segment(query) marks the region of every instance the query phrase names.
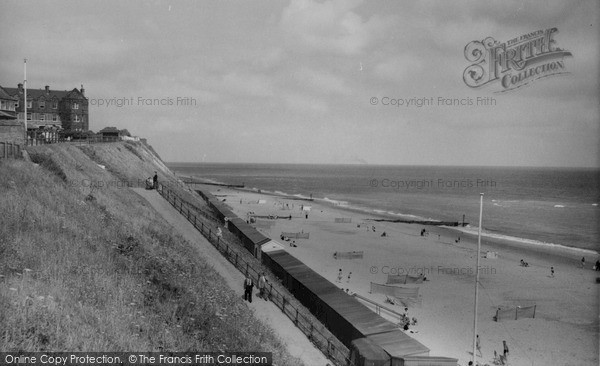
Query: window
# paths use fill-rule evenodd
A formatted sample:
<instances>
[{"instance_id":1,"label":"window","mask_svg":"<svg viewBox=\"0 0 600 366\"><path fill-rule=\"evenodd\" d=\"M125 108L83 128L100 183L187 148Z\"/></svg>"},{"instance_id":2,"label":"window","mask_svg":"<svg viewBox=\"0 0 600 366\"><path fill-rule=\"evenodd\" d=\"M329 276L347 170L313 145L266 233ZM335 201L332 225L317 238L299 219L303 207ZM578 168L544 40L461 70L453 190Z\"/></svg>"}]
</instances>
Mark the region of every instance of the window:
<instances>
[{"instance_id":1,"label":"window","mask_svg":"<svg viewBox=\"0 0 600 366\"><path fill-rule=\"evenodd\" d=\"M6 101L0 101L0 110L8 110L7 103Z\"/></svg>"},{"instance_id":2,"label":"window","mask_svg":"<svg viewBox=\"0 0 600 366\"><path fill-rule=\"evenodd\" d=\"M32 114L31 113L27 113L27 120L32 120Z\"/></svg>"},{"instance_id":3,"label":"window","mask_svg":"<svg viewBox=\"0 0 600 366\"><path fill-rule=\"evenodd\" d=\"M15 104L15 107L18 108L20 104L20 102L18 99Z\"/></svg>"},{"instance_id":4,"label":"window","mask_svg":"<svg viewBox=\"0 0 600 366\"><path fill-rule=\"evenodd\" d=\"M41 109L45 109L45 102L44 100L40 100L38 103L39 108Z\"/></svg>"},{"instance_id":5,"label":"window","mask_svg":"<svg viewBox=\"0 0 600 366\"><path fill-rule=\"evenodd\" d=\"M76 110L79 109L79 104L77 103L73 103L72 105L72 109Z\"/></svg>"},{"instance_id":6,"label":"window","mask_svg":"<svg viewBox=\"0 0 600 366\"><path fill-rule=\"evenodd\" d=\"M32 108L32 102L33 101L29 100L27 102L27 108L30 109Z\"/></svg>"},{"instance_id":7,"label":"window","mask_svg":"<svg viewBox=\"0 0 600 366\"><path fill-rule=\"evenodd\" d=\"M78 115L75 115L74 122L80 122L80 119Z\"/></svg>"},{"instance_id":8,"label":"window","mask_svg":"<svg viewBox=\"0 0 600 366\"><path fill-rule=\"evenodd\" d=\"M53 114L52 117L52 121L54 122L58 121L58 117L57 114Z\"/></svg>"},{"instance_id":9,"label":"window","mask_svg":"<svg viewBox=\"0 0 600 366\"><path fill-rule=\"evenodd\" d=\"M58 109L58 100L57 102L56 100L52 102L52 109Z\"/></svg>"},{"instance_id":10,"label":"window","mask_svg":"<svg viewBox=\"0 0 600 366\"><path fill-rule=\"evenodd\" d=\"M45 114L43 113L41 113L39 117L40 122L41 121L45 121Z\"/></svg>"}]
</instances>

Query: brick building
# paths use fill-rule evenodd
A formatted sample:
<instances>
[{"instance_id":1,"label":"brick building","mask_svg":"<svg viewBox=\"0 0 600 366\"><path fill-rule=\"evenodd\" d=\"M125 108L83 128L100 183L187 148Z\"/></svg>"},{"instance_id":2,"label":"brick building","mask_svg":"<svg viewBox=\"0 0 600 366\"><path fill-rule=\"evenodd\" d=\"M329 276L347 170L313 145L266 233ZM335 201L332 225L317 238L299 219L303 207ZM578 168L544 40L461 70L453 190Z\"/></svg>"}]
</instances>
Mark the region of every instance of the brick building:
<instances>
[{"instance_id":1,"label":"brick building","mask_svg":"<svg viewBox=\"0 0 600 366\"><path fill-rule=\"evenodd\" d=\"M18 102L17 98L10 95L4 88L0 87L0 142L9 142L23 145L25 136L23 123L18 121L17 118L16 106Z\"/></svg>"},{"instance_id":2,"label":"brick building","mask_svg":"<svg viewBox=\"0 0 600 366\"><path fill-rule=\"evenodd\" d=\"M27 129L32 130L47 126L52 126L59 127L66 131L85 131L89 130L89 103L82 85L81 89L74 88L70 91L63 91L51 90L48 85L43 89L27 89ZM18 99L16 110L18 122L24 123L24 89L22 84L18 84L18 88L3 88L8 94Z\"/></svg>"}]
</instances>

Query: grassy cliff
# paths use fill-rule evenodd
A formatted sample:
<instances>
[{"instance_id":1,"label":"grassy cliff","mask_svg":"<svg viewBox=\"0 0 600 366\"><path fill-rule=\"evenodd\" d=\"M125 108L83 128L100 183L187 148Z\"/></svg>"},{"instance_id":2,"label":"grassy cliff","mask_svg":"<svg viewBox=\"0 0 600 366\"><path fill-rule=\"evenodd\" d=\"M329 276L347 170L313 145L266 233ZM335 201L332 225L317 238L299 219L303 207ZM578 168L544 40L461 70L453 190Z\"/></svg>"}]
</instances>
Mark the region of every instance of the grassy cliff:
<instances>
[{"instance_id":1,"label":"grassy cliff","mask_svg":"<svg viewBox=\"0 0 600 366\"><path fill-rule=\"evenodd\" d=\"M5 351L205 351L246 350L274 352L274 364L301 364L290 356L268 327L257 321L241 299L228 289L224 281L187 241L176 234L144 200L130 190L128 186L143 186L145 179L158 171L159 179L176 187L177 179L149 147L141 143L125 142L82 146L64 144L40 146L28 149L32 162L6 160L0 161L0 350ZM192 192L178 186L178 194L192 196Z\"/></svg>"}]
</instances>

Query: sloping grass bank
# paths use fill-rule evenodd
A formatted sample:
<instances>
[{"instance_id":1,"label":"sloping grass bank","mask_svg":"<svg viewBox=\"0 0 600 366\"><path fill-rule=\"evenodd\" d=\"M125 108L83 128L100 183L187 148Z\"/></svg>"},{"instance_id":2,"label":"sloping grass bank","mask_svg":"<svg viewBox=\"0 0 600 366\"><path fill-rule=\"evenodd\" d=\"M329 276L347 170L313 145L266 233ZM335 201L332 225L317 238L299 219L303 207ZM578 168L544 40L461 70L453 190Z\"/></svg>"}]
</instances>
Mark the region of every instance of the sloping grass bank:
<instances>
[{"instance_id":1,"label":"sloping grass bank","mask_svg":"<svg viewBox=\"0 0 600 366\"><path fill-rule=\"evenodd\" d=\"M23 161L0 161L0 351L236 351L245 350L274 352L274 363L297 365L300 361L290 356L270 329L254 318L248 307L226 285L224 281L197 253L192 245L176 234L145 201L127 187L128 183L140 181L158 171L161 180L176 182L175 178L149 149L141 144L116 143L78 147L64 144L38 147L28 150L35 164Z\"/></svg>"}]
</instances>

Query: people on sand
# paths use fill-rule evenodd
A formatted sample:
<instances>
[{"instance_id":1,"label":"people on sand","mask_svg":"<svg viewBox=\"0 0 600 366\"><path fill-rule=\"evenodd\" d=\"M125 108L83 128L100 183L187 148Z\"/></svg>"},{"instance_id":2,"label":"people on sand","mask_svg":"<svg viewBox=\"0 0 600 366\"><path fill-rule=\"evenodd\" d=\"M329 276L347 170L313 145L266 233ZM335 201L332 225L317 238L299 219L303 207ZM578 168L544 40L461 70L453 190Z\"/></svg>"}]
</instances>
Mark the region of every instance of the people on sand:
<instances>
[{"instance_id":1,"label":"people on sand","mask_svg":"<svg viewBox=\"0 0 600 366\"><path fill-rule=\"evenodd\" d=\"M156 170L154 173L155 173L153 177L153 188L156 189L157 189L158 185L158 178Z\"/></svg>"},{"instance_id":2,"label":"people on sand","mask_svg":"<svg viewBox=\"0 0 600 366\"><path fill-rule=\"evenodd\" d=\"M381 234L381 237L386 237L387 235L385 231Z\"/></svg>"},{"instance_id":3,"label":"people on sand","mask_svg":"<svg viewBox=\"0 0 600 366\"><path fill-rule=\"evenodd\" d=\"M582 257L581 262L581 268L584 268L585 266L585 257Z\"/></svg>"},{"instance_id":4,"label":"people on sand","mask_svg":"<svg viewBox=\"0 0 600 366\"><path fill-rule=\"evenodd\" d=\"M520 265L524 267L528 267L529 266L528 262L525 262L522 258L520 261Z\"/></svg>"},{"instance_id":5,"label":"people on sand","mask_svg":"<svg viewBox=\"0 0 600 366\"><path fill-rule=\"evenodd\" d=\"M351 278L352 272L349 272L348 276L347 277L347 283L349 283Z\"/></svg>"},{"instance_id":6,"label":"people on sand","mask_svg":"<svg viewBox=\"0 0 600 366\"><path fill-rule=\"evenodd\" d=\"M455 243L460 243L461 240L460 235L455 241Z\"/></svg>"},{"instance_id":7,"label":"people on sand","mask_svg":"<svg viewBox=\"0 0 600 366\"><path fill-rule=\"evenodd\" d=\"M551 273L550 277L554 277L555 271L554 272L554 267L551 267Z\"/></svg>"},{"instance_id":8,"label":"people on sand","mask_svg":"<svg viewBox=\"0 0 600 366\"><path fill-rule=\"evenodd\" d=\"M503 340L503 353L504 357L507 357L509 353L509 349L505 340Z\"/></svg>"},{"instance_id":9,"label":"people on sand","mask_svg":"<svg viewBox=\"0 0 600 366\"><path fill-rule=\"evenodd\" d=\"M251 304L252 300L252 292L254 285L252 279L248 276L247 275L244 281L244 300L249 301Z\"/></svg>"},{"instance_id":10,"label":"people on sand","mask_svg":"<svg viewBox=\"0 0 600 366\"><path fill-rule=\"evenodd\" d=\"M341 283L343 275L342 277L342 269L340 268L338 272L337 282L340 283Z\"/></svg>"}]
</instances>

